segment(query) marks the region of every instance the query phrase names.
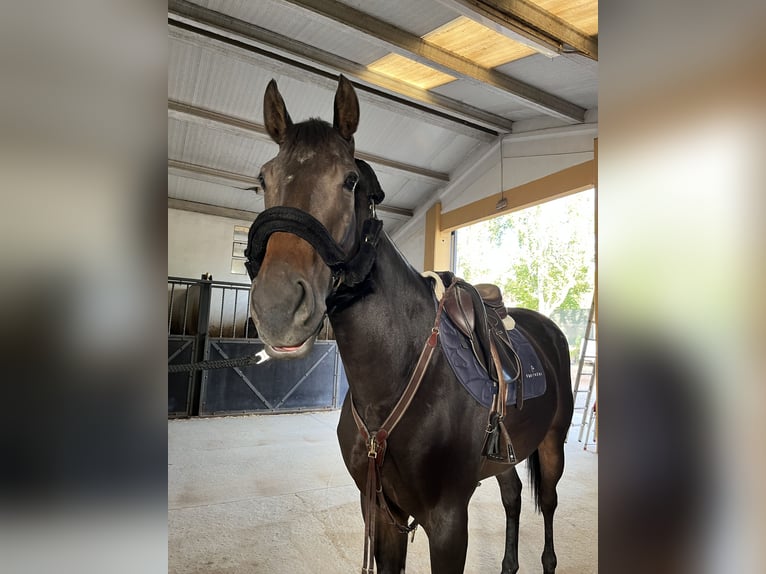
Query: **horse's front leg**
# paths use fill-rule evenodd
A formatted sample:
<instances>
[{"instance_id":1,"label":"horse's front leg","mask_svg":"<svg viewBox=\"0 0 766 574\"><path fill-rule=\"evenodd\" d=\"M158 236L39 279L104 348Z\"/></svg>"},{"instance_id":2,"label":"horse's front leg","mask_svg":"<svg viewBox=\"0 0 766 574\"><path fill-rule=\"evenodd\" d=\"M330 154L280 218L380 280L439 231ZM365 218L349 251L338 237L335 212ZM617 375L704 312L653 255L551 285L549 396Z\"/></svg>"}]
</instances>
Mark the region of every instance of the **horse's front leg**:
<instances>
[{"instance_id":1,"label":"horse's front leg","mask_svg":"<svg viewBox=\"0 0 766 574\"><path fill-rule=\"evenodd\" d=\"M379 507L376 512L375 537L375 547L374 551L375 561L375 573L380 574L401 574L405 571L405 567L408 544L407 535L401 532L396 526L391 523L390 519ZM364 518L365 499L362 495L362 513Z\"/></svg>"},{"instance_id":2,"label":"horse's front leg","mask_svg":"<svg viewBox=\"0 0 766 574\"><path fill-rule=\"evenodd\" d=\"M379 512L377 517L376 526L376 539L375 558L377 566L376 571L379 574L401 574L405 572L405 567L408 544L407 535L401 532L385 518L381 517L382 512Z\"/></svg>"},{"instance_id":3,"label":"horse's front leg","mask_svg":"<svg viewBox=\"0 0 766 574\"><path fill-rule=\"evenodd\" d=\"M447 507L438 507L433 510L428 524L423 526L428 536L431 567L432 574L463 574L465 565L468 539L468 516L467 503Z\"/></svg>"}]
</instances>

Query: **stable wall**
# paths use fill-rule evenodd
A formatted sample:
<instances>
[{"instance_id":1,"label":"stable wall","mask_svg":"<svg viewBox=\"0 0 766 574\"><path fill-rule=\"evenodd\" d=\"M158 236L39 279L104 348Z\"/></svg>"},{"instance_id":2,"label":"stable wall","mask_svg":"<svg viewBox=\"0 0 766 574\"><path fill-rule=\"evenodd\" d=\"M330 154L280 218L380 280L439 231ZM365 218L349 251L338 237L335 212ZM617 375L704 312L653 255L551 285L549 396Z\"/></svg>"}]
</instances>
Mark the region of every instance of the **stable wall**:
<instances>
[{"instance_id":1,"label":"stable wall","mask_svg":"<svg viewBox=\"0 0 766 574\"><path fill-rule=\"evenodd\" d=\"M396 245L408 261L420 272L424 271L423 266L425 254L424 233L424 228L420 227L412 227L407 235L395 241Z\"/></svg>"},{"instance_id":2,"label":"stable wall","mask_svg":"<svg viewBox=\"0 0 766 574\"><path fill-rule=\"evenodd\" d=\"M250 227L251 221L240 220L168 208L168 275L198 279L203 273L211 273L214 280L241 283L250 283L247 275L230 273L235 224Z\"/></svg>"}]
</instances>

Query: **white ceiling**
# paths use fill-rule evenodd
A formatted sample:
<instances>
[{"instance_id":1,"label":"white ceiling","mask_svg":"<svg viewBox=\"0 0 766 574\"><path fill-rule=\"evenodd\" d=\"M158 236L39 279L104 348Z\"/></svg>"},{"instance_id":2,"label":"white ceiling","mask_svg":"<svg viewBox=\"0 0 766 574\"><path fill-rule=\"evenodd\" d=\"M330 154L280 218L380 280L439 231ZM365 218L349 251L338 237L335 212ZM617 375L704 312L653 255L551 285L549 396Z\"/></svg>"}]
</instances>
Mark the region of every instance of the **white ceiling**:
<instances>
[{"instance_id":1,"label":"white ceiling","mask_svg":"<svg viewBox=\"0 0 766 574\"><path fill-rule=\"evenodd\" d=\"M555 58L539 53L486 70L458 63L457 73L449 67L451 53L434 62L416 48L414 54L405 44L469 12L463 0L346 0L342 3L312 0L204 1L169 1L168 144L168 195L173 207L212 212L224 212L251 220L263 207L262 198L250 190L262 164L276 154L277 147L263 131L262 100L268 80L276 79L294 122L316 116L330 121L338 73L346 75L356 86L361 108L360 126L355 136L358 155L372 164L387 195L380 215L389 234L405 223L415 208L429 203L466 165L504 135L524 127L582 124L588 111L597 108L597 60L573 52L566 43ZM427 92L370 72L365 66L393 51L454 75L457 79Z\"/></svg>"}]
</instances>

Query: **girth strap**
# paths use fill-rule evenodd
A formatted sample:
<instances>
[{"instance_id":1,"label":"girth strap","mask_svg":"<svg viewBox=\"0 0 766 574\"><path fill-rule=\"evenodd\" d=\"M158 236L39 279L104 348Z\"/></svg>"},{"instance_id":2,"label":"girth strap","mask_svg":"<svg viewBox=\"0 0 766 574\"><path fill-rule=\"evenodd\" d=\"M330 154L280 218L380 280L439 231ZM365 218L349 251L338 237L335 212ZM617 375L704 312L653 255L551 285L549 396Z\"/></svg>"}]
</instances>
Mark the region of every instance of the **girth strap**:
<instances>
[{"instance_id":1,"label":"girth strap","mask_svg":"<svg viewBox=\"0 0 766 574\"><path fill-rule=\"evenodd\" d=\"M356 408L352 396L350 398L352 415L368 450L368 467L365 494L365 541L362 574L374 574L375 533L375 516L378 505L386 513L389 520L404 534L415 530L417 523L414 519L410 525L400 523L393 514L390 509L382 489L381 472L387 446L387 440L409 407L423 379L438 341L439 325L445 299L443 296L439 302L431 334L426 341L405 389L392 411L376 431L369 431ZM454 288L455 280L448 286L447 291Z\"/></svg>"},{"instance_id":2,"label":"girth strap","mask_svg":"<svg viewBox=\"0 0 766 574\"><path fill-rule=\"evenodd\" d=\"M496 462L511 464L516 464L516 457L512 442L504 423L508 388L508 383L504 374L496 346L494 341L490 339L491 356L498 373L498 385L494 400L489 412L487 431L487 442L483 450L486 457ZM520 393L521 385L517 385L517 393Z\"/></svg>"}]
</instances>

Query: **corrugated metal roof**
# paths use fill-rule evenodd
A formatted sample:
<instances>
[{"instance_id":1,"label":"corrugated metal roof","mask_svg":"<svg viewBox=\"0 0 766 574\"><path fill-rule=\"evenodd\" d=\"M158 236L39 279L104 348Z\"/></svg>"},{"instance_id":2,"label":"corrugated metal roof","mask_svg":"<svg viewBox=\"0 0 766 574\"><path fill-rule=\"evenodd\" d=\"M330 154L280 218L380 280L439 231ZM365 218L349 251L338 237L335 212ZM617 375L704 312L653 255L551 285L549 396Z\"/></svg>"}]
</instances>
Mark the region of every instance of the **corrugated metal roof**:
<instances>
[{"instance_id":1,"label":"corrugated metal roof","mask_svg":"<svg viewBox=\"0 0 766 574\"><path fill-rule=\"evenodd\" d=\"M437 87L432 91L460 101L469 101L473 105L487 111L501 115L515 121L519 119L516 112L520 114L531 109L526 107L517 99L501 95L498 90L481 86L477 81L460 80ZM536 110L531 110L533 114L539 116L540 112Z\"/></svg>"},{"instance_id":2,"label":"corrugated metal roof","mask_svg":"<svg viewBox=\"0 0 766 574\"><path fill-rule=\"evenodd\" d=\"M359 34L349 30L341 25L307 12L289 3L273 0L244 1L232 2L225 0L217 0L208 3L210 9L253 24L292 39L366 64L384 55L385 51L372 42L366 41Z\"/></svg>"},{"instance_id":3,"label":"corrugated metal roof","mask_svg":"<svg viewBox=\"0 0 766 574\"><path fill-rule=\"evenodd\" d=\"M571 102L588 109L597 107L598 103L597 90L597 62L579 57L566 57L548 58L540 54L536 54L498 67L498 71L552 93L557 94Z\"/></svg>"},{"instance_id":4,"label":"corrugated metal roof","mask_svg":"<svg viewBox=\"0 0 766 574\"><path fill-rule=\"evenodd\" d=\"M272 143L266 146L259 140L184 122L170 118L168 122L170 136L167 156L171 159L233 172L252 177L257 176L263 163L275 155L277 146ZM173 135L178 124L186 124L183 129L185 135L181 141Z\"/></svg>"},{"instance_id":5,"label":"corrugated metal roof","mask_svg":"<svg viewBox=\"0 0 766 574\"><path fill-rule=\"evenodd\" d=\"M294 122L317 116L331 122L335 80L331 77L340 71L365 89L359 89L361 120L355 138L358 151L385 159L383 164L372 162L387 196L384 205L413 210L428 203L446 183L438 173L457 178L456 170L473 154L477 156L494 143L487 133L486 118L475 116L474 108L510 120L545 120L545 125L573 123L556 119L495 86L463 77L419 95L363 74L366 65L389 53L402 51L357 30L285 0L201 0L186 4L170 1L168 96L171 101L168 123L168 154L171 164L168 181L169 197L242 210L262 210L262 200L253 193L240 189L248 186L247 180L256 177L262 164L276 154L276 145L263 133L262 100L268 80L275 78ZM597 107L597 62L583 58L563 56L552 59L536 54L496 67L498 72L586 109ZM449 3L435 0L342 0L344 4L412 35L423 36L462 16ZM226 27L227 20L208 19L216 12L249 23L288 39L281 46L269 44L269 40L248 38ZM592 27L594 0L553 0L562 17L591 19L585 25ZM340 70L324 61L295 53L295 41L344 59ZM390 233L406 221L406 216L382 214ZM230 173L234 180L214 175ZM199 173L183 167L190 163ZM482 50L493 50L491 41Z\"/></svg>"},{"instance_id":6,"label":"corrugated metal roof","mask_svg":"<svg viewBox=\"0 0 766 574\"><path fill-rule=\"evenodd\" d=\"M456 18L456 13L438 2L432 1L392 0L379 1L361 0L340 0L342 4L348 5L418 36L422 36Z\"/></svg>"},{"instance_id":7,"label":"corrugated metal roof","mask_svg":"<svg viewBox=\"0 0 766 574\"><path fill-rule=\"evenodd\" d=\"M177 199L212 205L256 212L263 211L263 198L252 191L242 190L229 186L182 176L170 172L168 176L168 196Z\"/></svg>"}]
</instances>

